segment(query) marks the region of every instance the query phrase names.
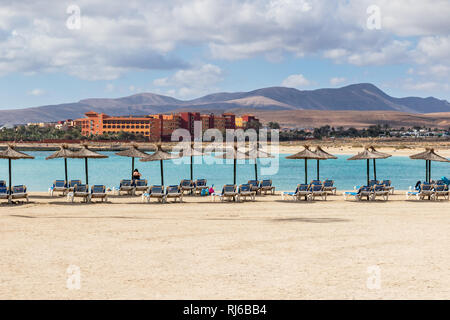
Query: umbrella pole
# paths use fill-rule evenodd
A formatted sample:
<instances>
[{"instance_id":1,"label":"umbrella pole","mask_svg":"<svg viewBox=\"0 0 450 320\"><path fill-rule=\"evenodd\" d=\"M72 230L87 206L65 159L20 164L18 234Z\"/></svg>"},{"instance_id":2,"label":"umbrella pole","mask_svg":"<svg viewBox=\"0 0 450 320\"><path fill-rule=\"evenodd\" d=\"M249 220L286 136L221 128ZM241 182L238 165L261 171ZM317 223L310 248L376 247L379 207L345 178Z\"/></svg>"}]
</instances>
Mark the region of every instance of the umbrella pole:
<instances>
[{"instance_id":1,"label":"umbrella pole","mask_svg":"<svg viewBox=\"0 0 450 320\"><path fill-rule=\"evenodd\" d=\"M8 159L9 161L8 160L9 164L9 193L11 193L12 181L11 183L12 179L12 172L11 168L12 162L10 158Z\"/></svg>"},{"instance_id":2,"label":"umbrella pole","mask_svg":"<svg viewBox=\"0 0 450 320\"><path fill-rule=\"evenodd\" d=\"M377 180L376 171L376 159L373 159L373 163L374 169L373 167L374 173L374 180Z\"/></svg>"},{"instance_id":3,"label":"umbrella pole","mask_svg":"<svg viewBox=\"0 0 450 320\"><path fill-rule=\"evenodd\" d=\"M86 185L89 185L88 176L88 159L86 156L85 161L85 171L86 181Z\"/></svg>"},{"instance_id":4,"label":"umbrella pole","mask_svg":"<svg viewBox=\"0 0 450 320\"><path fill-rule=\"evenodd\" d=\"M367 159L367 186L369 186L370 180L370 170L369 172L370 168L370 161L371 160Z\"/></svg>"},{"instance_id":5,"label":"umbrella pole","mask_svg":"<svg viewBox=\"0 0 450 320\"><path fill-rule=\"evenodd\" d=\"M163 160L160 160L160 164L161 176L161 184L164 189L164 182L163 167Z\"/></svg>"},{"instance_id":6,"label":"umbrella pole","mask_svg":"<svg viewBox=\"0 0 450 320\"><path fill-rule=\"evenodd\" d=\"M305 184L307 184L307 160L305 157ZM305 194L305 201L307 200L307 196Z\"/></svg>"},{"instance_id":7,"label":"umbrella pole","mask_svg":"<svg viewBox=\"0 0 450 320\"><path fill-rule=\"evenodd\" d=\"M258 180L258 173L257 164L257 160L255 157L255 162L254 166L255 172L255 180L259 181Z\"/></svg>"},{"instance_id":8,"label":"umbrella pole","mask_svg":"<svg viewBox=\"0 0 450 320\"><path fill-rule=\"evenodd\" d=\"M430 184L431 180L431 160L429 160L429 165L428 166L429 170L429 174L428 175L429 181L428 181Z\"/></svg>"},{"instance_id":9,"label":"umbrella pole","mask_svg":"<svg viewBox=\"0 0 450 320\"><path fill-rule=\"evenodd\" d=\"M190 171L190 178L192 182L193 180L193 158L192 154L191 154Z\"/></svg>"},{"instance_id":10,"label":"umbrella pole","mask_svg":"<svg viewBox=\"0 0 450 320\"><path fill-rule=\"evenodd\" d=\"M320 178L320 168L318 167L320 167L319 163L319 159L317 159L317 180L320 180L319 176Z\"/></svg>"},{"instance_id":11,"label":"umbrella pole","mask_svg":"<svg viewBox=\"0 0 450 320\"><path fill-rule=\"evenodd\" d=\"M305 157L305 184L309 183L307 181L307 160Z\"/></svg>"},{"instance_id":12,"label":"umbrella pole","mask_svg":"<svg viewBox=\"0 0 450 320\"><path fill-rule=\"evenodd\" d=\"M133 176L135 164L135 159L136 158L132 157L132 166L131 177L132 179L130 180L133 180Z\"/></svg>"},{"instance_id":13,"label":"umbrella pole","mask_svg":"<svg viewBox=\"0 0 450 320\"><path fill-rule=\"evenodd\" d=\"M369 186L370 182L370 161L371 160L367 159L367 186ZM369 196L367 196L367 200L369 200Z\"/></svg>"},{"instance_id":14,"label":"umbrella pole","mask_svg":"<svg viewBox=\"0 0 450 320\"><path fill-rule=\"evenodd\" d=\"M65 174L65 182L67 186L68 183L68 177L67 162L67 158L64 158Z\"/></svg>"},{"instance_id":15,"label":"umbrella pole","mask_svg":"<svg viewBox=\"0 0 450 320\"><path fill-rule=\"evenodd\" d=\"M237 164L237 160L235 157L234 162L234 178L233 182L234 180L234 185L236 185L236 173L237 169L236 168Z\"/></svg>"},{"instance_id":16,"label":"umbrella pole","mask_svg":"<svg viewBox=\"0 0 450 320\"><path fill-rule=\"evenodd\" d=\"M425 181L428 182L428 160L426 160L426 177Z\"/></svg>"}]
</instances>

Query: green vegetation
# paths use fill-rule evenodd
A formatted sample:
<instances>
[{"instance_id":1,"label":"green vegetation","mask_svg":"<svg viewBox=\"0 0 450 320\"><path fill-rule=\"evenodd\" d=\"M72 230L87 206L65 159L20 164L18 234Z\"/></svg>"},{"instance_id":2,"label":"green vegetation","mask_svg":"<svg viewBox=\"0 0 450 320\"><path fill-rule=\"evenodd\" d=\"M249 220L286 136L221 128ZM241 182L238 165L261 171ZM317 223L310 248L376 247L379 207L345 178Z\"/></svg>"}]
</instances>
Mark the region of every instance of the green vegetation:
<instances>
[{"instance_id":1,"label":"green vegetation","mask_svg":"<svg viewBox=\"0 0 450 320\"><path fill-rule=\"evenodd\" d=\"M76 127L65 129L59 129L52 127L26 126L18 126L14 128L4 128L0 129L0 141L33 141L56 140L91 140L98 141L102 140L111 141L146 141L146 137L141 134L137 135L121 131L123 132L111 134L106 133L102 135L93 135L86 137L81 134L81 128Z\"/></svg>"}]
</instances>

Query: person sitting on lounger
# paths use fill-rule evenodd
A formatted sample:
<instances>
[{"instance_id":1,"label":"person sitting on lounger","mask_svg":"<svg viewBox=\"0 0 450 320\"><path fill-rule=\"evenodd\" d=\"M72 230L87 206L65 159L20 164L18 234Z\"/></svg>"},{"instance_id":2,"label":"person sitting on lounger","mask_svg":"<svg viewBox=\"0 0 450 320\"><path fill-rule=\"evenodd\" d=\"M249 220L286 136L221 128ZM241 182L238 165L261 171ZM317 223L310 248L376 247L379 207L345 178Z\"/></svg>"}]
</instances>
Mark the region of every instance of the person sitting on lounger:
<instances>
[{"instance_id":1,"label":"person sitting on lounger","mask_svg":"<svg viewBox=\"0 0 450 320\"><path fill-rule=\"evenodd\" d=\"M132 180L140 180L142 175L138 170L139 169L135 169L133 172L132 178L134 179Z\"/></svg>"},{"instance_id":2,"label":"person sitting on lounger","mask_svg":"<svg viewBox=\"0 0 450 320\"><path fill-rule=\"evenodd\" d=\"M415 190L416 190L420 192L421 188L422 181L421 183L421 181L417 181L415 186Z\"/></svg>"}]
</instances>

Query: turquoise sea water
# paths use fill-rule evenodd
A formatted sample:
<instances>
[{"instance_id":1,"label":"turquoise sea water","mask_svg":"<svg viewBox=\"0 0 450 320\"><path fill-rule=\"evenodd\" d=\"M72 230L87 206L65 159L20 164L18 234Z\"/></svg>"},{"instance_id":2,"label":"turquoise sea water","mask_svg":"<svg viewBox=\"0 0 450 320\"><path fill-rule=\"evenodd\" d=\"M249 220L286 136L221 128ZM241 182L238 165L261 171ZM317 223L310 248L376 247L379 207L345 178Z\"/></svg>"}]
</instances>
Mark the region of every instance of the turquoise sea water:
<instances>
[{"instance_id":1,"label":"turquoise sea water","mask_svg":"<svg viewBox=\"0 0 450 320\"><path fill-rule=\"evenodd\" d=\"M13 185L25 184L30 191L47 191L54 179L64 179L64 159L44 160L51 152L29 152L29 154L35 156L35 160L13 160ZM387 159L377 160L377 179L390 179L397 189L406 190L417 181L425 179L425 161L417 160L412 160L407 157L392 157ZM321 179L333 178L338 189L351 189L356 185L364 184L366 180L366 161L346 161L351 155L341 155L335 160L320 161L320 169ZM114 152L103 152L110 158L104 159L89 159L89 184L103 184L111 188L118 185L120 180L129 178L131 169L131 159L114 155ZM304 160L285 160L286 154L279 154L279 171L273 175L262 175L260 170L259 178L271 178L278 191L295 189L296 184L304 182ZM194 178L206 178L209 185L214 184L216 188L221 188L224 183L233 183L233 165L231 159L231 163L219 164L194 164ZM178 184L181 179L190 177L190 164L177 164L172 161L164 161L165 185ZM160 162L141 162L136 159L136 167L151 184L160 184ZM254 168L253 161L238 163L237 172L237 184L244 183L254 178ZM68 159L69 179L78 179L85 180L84 167L84 159ZM450 178L450 163L440 163L432 162L432 179L438 179L443 176ZM8 161L0 158L0 180L8 180ZM310 160L308 164L308 181L316 177L316 161ZM259 159L259 169L269 165L267 159ZM213 157L207 156L203 161L212 162ZM197 157L194 162L201 162L203 158Z\"/></svg>"}]
</instances>

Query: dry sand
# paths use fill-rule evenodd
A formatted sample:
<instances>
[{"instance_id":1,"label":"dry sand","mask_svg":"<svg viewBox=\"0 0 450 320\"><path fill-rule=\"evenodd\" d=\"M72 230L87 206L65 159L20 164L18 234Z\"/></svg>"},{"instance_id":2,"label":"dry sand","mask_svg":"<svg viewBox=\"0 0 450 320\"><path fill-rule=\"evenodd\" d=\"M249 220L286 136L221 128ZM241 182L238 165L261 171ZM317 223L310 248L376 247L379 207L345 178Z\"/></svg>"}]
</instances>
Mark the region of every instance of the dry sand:
<instances>
[{"instance_id":1,"label":"dry sand","mask_svg":"<svg viewBox=\"0 0 450 320\"><path fill-rule=\"evenodd\" d=\"M0 299L214 299L450 299L450 202L404 201L404 192L399 192L388 201L364 202L343 201L341 196L330 196L329 200L304 203L281 202L280 196L258 197L256 202L236 203L211 203L209 198L186 197L183 204L141 204L138 197L111 198L109 204L68 204L64 198L49 198L43 194L34 194L30 204L11 206L0 204ZM68 265L77 265L81 271L81 289L69 290L66 286ZM368 278L374 275L367 272L374 266L379 267L381 283L379 289L367 287Z\"/></svg>"}]
</instances>

